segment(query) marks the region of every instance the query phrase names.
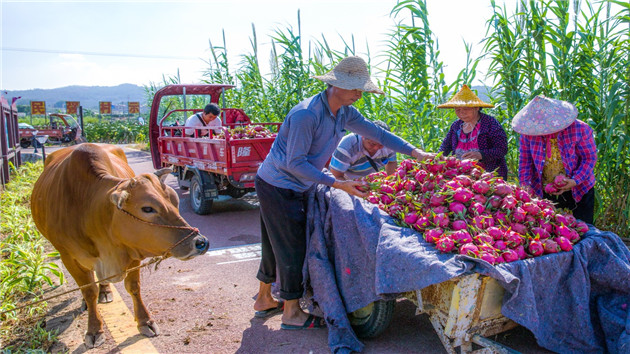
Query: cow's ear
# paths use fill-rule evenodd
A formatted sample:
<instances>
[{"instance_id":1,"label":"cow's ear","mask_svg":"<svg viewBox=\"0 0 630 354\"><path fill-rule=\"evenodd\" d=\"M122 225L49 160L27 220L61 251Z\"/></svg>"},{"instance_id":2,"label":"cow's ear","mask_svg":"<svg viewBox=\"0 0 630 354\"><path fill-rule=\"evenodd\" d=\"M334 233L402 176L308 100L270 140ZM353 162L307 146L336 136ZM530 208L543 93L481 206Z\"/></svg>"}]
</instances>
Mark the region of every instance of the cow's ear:
<instances>
[{"instance_id":1,"label":"cow's ear","mask_svg":"<svg viewBox=\"0 0 630 354\"><path fill-rule=\"evenodd\" d=\"M124 203L127 199L129 195L129 193L125 190L116 190L111 194L110 198L113 204L117 206L118 209L122 209L122 207Z\"/></svg>"},{"instance_id":2,"label":"cow's ear","mask_svg":"<svg viewBox=\"0 0 630 354\"><path fill-rule=\"evenodd\" d=\"M154 172L156 176L160 179L160 182L164 183L165 180L168 174L173 172L173 170L169 167L165 167L167 168L163 168Z\"/></svg>"}]
</instances>

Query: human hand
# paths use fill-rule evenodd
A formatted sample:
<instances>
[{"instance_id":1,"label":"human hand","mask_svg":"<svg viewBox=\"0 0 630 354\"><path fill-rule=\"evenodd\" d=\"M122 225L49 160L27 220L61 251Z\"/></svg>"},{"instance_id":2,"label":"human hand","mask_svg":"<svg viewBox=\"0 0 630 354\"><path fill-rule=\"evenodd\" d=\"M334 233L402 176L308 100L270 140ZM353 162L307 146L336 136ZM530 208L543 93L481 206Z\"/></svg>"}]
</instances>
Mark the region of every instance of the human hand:
<instances>
[{"instance_id":1,"label":"human hand","mask_svg":"<svg viewBox=\"0 0 630 354\"><path fill-rule=\"evenodd\" d=\"M478 161L482 159L482 155L481 154L479 151L468 151L462 155L462 159L469 159L478 160Z\"/></svg>"},{"instance_id":2,"label":"human hand","mask_svg":"<svg viewBox=\"0 0 630 354\"><path fill-rule=\"evenodd\" d=\"M411 155L413 158L418 160L423 161L423 160L435 157L436 154L434 153L429 153L421 150L417 148L416 148L412 151Z\"/></svg>"},{"instance_id":3,"label":"human hand","mask_svg":"<svg viewBox=\"0 0 630 354\"><path fill-rule=\"evenodd\" d=\"M552 194L557 196L562 194L570 190L578 184L575 181L575 180L565 177L564 178L564 186L558 188L558 192Z\"/></svg>"},{"instance_id":4,"label":"human hand","mask_svg":"<svg viewBox=\"0 0 630 354\"><path fill-rule=\"evenodd\" d=\"M358 196L356 197L364 198L368 196L368 193L362 190L367 190L365 182L350 180L337 180L333 183L332 187L343 190L344 191L351 195Z\"/></svg>"}]
</instances>

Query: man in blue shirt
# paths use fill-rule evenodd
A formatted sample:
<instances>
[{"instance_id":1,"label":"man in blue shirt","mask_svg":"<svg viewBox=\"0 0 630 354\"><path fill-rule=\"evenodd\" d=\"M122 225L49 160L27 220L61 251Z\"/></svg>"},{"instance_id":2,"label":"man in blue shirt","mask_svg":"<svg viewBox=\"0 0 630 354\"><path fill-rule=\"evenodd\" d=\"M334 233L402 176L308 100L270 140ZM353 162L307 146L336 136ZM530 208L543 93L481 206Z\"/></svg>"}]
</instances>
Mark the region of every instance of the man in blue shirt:
<instances>
[{"instance_id":1,"label":"man in blue shirt","mask_svg":"<svg viewBox=\"0 0 630 354\"><path fill-rule=\"evenodd\" d=\"M397 165L396 152L385 147L376 141L354 134L350 134L343 137L333 154L329 167L332 174L338 179L359 179L377 171L384 167L387 174L389 175L395 172ZM377 119L374 123L390 132L389 125Z\"/></svg>"},{"instance_id":2,"label":"man in blue shirt","mask_svg":"<svg viewBox=\"0 0 630 354\"><path fill-rule=\"evenodd\" d=\"M411 144L364 118L352 105L365 92L384 94L371 80L364 60L358 57L347 57L340 61L334 69L324 75L313 77L328 84L324 91L299 103L288 113L266 158L260 166L255 181L256 191L260 203L262 260L256 277L260 281L259 292L254 305L257 317L263 317L283 311L281 329L301 329L320 328L325 326L323 319L305 313L298 303L303 294L302 271L306 249L306 218L307 192L314 184L322 184L343 190L352 195L363 198L368 194L356 188L363 185L358 181L338 179L322 170L348 129L393 150L422 160L434 156L415 147ZM277 279L280 285L280 297L285 300L282 304L271 296L271 284Z\"/></svg>"}]
</instances>

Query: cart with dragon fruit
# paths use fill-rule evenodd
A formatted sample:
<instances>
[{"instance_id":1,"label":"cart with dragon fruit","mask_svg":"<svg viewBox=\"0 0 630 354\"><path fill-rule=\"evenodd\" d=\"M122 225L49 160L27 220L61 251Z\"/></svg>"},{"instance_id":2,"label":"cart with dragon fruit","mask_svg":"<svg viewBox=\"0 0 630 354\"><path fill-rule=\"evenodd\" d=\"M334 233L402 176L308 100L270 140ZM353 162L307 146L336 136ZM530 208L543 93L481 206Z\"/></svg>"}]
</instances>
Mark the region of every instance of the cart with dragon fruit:
<instances>
[{"instance_id":1,"label":"cart with dragon fruit","mask_svg":"<svg viewBox=\"0 0 630 354\"><path fill-rule=\"evenodd\" d=\"M404 160L394 175L388 176L383 172L374 173L366 177L369 194L367 200L392 217L398 225L418 231L426 242L432 244L439 252L464 255L493 265L521 261L559 252L571 252L573 247L589 229L587 224L574 218L568 211L556 209L550 201L540 198L527 189L508 183L495 174L485 171L472 160L460 160L439 155L434 159L423 162ZM504 290L495 278L475 273L468 273L441 283L433 284L422 289L401 294L416 305L418 313L427 313L447 353L456 353L456 347L462 353L508 353L514 351L486 337L512 329L518 325L501 313ZM351 324L359 337L375 337L387 328L391 319L395 300L382 300L349 314ZM549 190L560 187L565 183L563 176L558 176Z\"/></svg>"}]
</instances>

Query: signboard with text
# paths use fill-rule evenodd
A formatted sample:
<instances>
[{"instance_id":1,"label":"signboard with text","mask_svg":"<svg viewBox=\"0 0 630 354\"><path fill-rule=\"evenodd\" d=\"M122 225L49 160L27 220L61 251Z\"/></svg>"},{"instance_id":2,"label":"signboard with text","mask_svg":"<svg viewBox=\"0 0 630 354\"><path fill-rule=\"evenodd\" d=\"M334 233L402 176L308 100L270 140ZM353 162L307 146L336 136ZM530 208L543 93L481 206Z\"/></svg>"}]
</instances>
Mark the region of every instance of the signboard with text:
<instances>
[{"instance_id":1,"label":"signboard with text","mask_svg":"<svg viewBox=\"0 0 630 354\"><path fill-rule=\"evenodd\" d=\"M102 101L100 102L99 103L99 110L100 114L111 114L111 108L112 110L111 102L106 102Z\"/></svg>"},{"instance_id":2,"label":"signboard with text","mask_svg":"<svg viewBox=\"0 0 630 354\"><path fill-rule=\"evenodd\" d=\"M78 101L66 101L66 113L69 114L77 114L77 110L80 102Z\"/></svg>"},{"instance_id":3,"label":"signboard with text","mask_svg":"<svg viewBox=\"0 0 630 354\"><path fill-rule=\"evenodd\" d=\"M45 115L46 113L45 101L32 101L30 102L31 108L31 115Z\"/></svg>"},{"instance_id":4,"label":"signboard with text","mask_svg":"<svg viewBox=\"0 0 630 354\"><path fill-rule=\"evenodd\" d=\"M128 102L128 113L131 114L139 114L140 112L140 107L139 102Z\"/></svg>"}]
</instances>

